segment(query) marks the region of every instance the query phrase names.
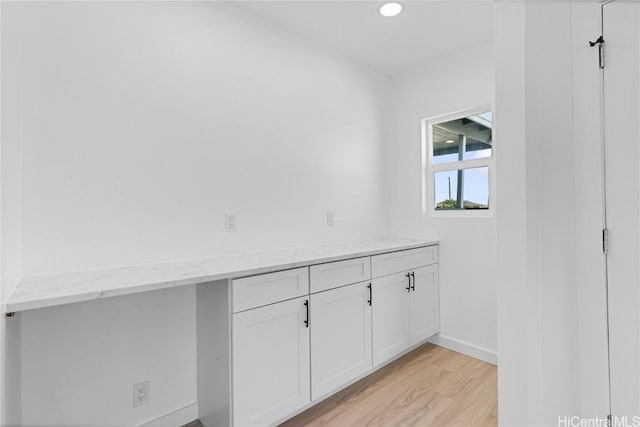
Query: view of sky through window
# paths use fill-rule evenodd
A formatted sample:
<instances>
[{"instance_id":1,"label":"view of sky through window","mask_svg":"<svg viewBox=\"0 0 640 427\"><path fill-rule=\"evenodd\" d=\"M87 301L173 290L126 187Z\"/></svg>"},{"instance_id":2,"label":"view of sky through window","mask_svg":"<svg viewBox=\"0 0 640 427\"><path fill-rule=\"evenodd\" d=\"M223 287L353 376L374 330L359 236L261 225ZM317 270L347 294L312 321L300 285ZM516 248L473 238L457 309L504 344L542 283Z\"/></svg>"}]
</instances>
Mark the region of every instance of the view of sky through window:
<instances>
[{"instance_id":1,"label":"view of sky through window","mask_svg":"<svg viewBox=\"0 0 640 427\"><path fill-rule=\"evenodd\" d=\"M433 144L432 161L433 165L451 166L451 170L446 167L433 173L434 199L436 209L487 209L489 205L490 182L488 165L480 167L477 165L464 167L464 161L480 159L489 159L493 155L492 138L492 112L484 113L433 125L432 140ZM459 195L459 182L462 184ZM460 196L462 201L457 201Z\"/></svg>"}]
</instances>

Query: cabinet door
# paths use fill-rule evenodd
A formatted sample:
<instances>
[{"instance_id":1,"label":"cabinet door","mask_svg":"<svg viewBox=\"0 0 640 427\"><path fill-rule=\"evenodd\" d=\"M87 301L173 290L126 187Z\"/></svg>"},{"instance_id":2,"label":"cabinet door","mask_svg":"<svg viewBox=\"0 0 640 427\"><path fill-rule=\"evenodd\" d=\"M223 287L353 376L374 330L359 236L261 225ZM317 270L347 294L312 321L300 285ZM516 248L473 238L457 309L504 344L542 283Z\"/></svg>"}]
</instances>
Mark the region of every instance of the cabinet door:
<instances>
[{"instance_id":1,"label":"cabinet door","mask_svg":"<svg viewBox=\"0 0 640 427\"><path fill-rule=\"evenodd\" d=\"M371 312L369 288L369 282L363 282L311 295L311 371L312 399L315 400L336 389L372 369L371 326Z\"/></svg>"},{"instance_id":2,"label":"cabinet door","mask_svg":"<svg viewBox=\"0 0 640 427\"><path fill-rule=\"evenodd\" d=\"M416 269L412 271L412 291L410 294L410 318L411 346L425 340L435 334L439 331L439 299L438 276L438 264Z\"/></svg>"},{"instance_id":3,"label":"cabinet door","mask_svg":"<svg viewBox=\"0 0 640 427\"><path fill-rule=\"evenodd\" d=\"M309 329L305 324L307 317L307 298L303 297L247 311L233 315L233 403L234 425L243 427L269 425L297 410L310 402L310 380Z\"/></svg>"},{"instance_id":4,"label":"cabinet door","mask_svg":"<svg viewBox=\"0 0 640 427\"><path fill-rule=\"evenodd\" d=\"M377 366L410 347L409 320L409 298L407 273L398 273L373 280L372 325L373 335L373 365Z\"/></svg>"}]
</instances>

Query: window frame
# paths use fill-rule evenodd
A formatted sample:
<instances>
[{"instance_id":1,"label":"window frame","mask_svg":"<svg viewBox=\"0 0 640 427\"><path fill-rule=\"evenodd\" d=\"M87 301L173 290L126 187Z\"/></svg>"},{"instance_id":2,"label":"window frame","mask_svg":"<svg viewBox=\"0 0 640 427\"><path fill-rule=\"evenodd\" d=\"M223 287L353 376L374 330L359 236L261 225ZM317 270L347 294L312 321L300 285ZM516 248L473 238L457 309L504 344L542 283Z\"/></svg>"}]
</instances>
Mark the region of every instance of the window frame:
<instances>
[{"instance_id":1,"label":"window frame","mask_svg":"<svg viewBox=\"0 0 640 427\"><path fill-rule=\"evenodd\" d=\"M422 171L422 214L429 217L460 218L493 218L495 214L496 202L495 167L496 147L493 143L491 157L469 160L458 160L445 163L433 164L433 126L449 121L460 119L466 117L494 111L492 104L485 104L479 107L457 111L427 118L421 119ZM488 181L489 205L488 209L447 209L437 210L435 204L435 186L434 173L439 172L476 168L478 167L488 167ZM495 117L492 121L492 136L495 143Z\"/></svg>"}]
</instances>

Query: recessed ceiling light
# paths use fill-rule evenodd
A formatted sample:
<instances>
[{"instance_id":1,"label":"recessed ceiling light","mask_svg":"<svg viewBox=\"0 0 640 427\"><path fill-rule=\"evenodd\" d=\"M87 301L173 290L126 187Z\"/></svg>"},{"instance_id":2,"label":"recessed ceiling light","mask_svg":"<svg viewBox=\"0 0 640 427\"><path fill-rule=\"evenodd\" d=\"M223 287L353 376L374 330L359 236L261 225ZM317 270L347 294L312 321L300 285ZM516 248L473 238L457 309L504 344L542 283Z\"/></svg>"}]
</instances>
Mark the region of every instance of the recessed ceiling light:
<instances>
[{"instance_id":1,"label":"recessed ceiling light","mask_svg":"<svg viewBox=\"0 0 640 427\"><path fill-rule=\"evenodd\" d=\"M392 17L398 15L402 10L402 6L400 3L394 2L389 2L384 4L380 7L379 12L382 16L387 17Z\"/></svg>"},{"instance_id":2,"label":"recessed ceiling light","mask_svg":"<svg viewBox=\"0 0 640 427\"><path fill-rule=\"evenodd\" d=\"M454 140L447 140L445 141L447 144L451 144L455 142Z\"/></svg>"}]
</instances>

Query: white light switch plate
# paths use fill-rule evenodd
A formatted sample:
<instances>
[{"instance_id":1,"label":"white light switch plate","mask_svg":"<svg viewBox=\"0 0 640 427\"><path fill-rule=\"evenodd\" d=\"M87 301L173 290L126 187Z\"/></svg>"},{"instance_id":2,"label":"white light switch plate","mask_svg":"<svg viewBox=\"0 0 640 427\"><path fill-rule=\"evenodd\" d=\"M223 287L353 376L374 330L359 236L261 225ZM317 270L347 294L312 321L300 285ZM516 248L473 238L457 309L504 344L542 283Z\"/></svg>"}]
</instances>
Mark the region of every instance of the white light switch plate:
<instances>
[{"instance_id":1,"label":"white light switch plate","mask_svg":"<svg viewBox=\"0 0 640 427\"><path fill-rule=\"evenodd\" d=\"M335 212L331 211L327 211L326 216L326 225L329 226L335 226Z\"/></svg>"}]
</instances>

